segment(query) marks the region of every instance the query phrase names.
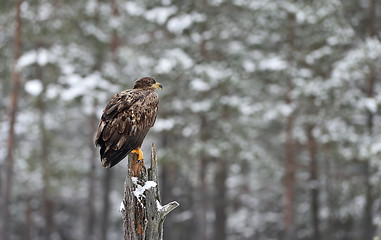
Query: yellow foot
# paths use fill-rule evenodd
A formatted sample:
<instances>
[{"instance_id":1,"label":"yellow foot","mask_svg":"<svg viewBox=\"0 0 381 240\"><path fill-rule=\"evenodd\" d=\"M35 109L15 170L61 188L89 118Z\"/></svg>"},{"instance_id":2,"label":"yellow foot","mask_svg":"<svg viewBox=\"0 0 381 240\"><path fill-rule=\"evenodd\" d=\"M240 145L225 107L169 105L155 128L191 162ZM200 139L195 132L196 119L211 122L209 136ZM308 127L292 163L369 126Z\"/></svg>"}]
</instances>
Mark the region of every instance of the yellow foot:
<instances>
[{"instance_id":1,"label":"yellow foot","mask_svg":"<svg viewBox=\"0 0 381 240\"><path fill-rule=\"evenodd\" d=\"M142 159L143 161L143 153L140 147L138 147L138 148L131 151L131 153L135 153L139 155L138 156L137 162L141 161Z\"/></svg>"},{"instance_id":2,"label":"yellow foot","mask_svg":"<svg viewBox=\"0 0 381 240\"><path fill-rule=\"evenodd\" d=\"M131 176L135 177L139 177L141 174L145 172L144 162L143 157L143 153L140 147L137 148L130 152L136 154L137 154L137 160L134 155L130 164Z\"/></svg>"}]
</instances>

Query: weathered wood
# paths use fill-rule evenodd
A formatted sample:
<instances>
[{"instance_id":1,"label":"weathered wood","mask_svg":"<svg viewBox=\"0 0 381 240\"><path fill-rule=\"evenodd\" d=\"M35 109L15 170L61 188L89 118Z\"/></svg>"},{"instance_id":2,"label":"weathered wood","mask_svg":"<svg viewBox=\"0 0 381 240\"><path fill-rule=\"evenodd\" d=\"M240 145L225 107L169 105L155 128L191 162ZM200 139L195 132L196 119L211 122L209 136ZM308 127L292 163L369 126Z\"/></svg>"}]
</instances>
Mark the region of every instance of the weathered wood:
<instances>
[{"instance_id":1,"label":"weathered wood","mask_svg":"<svg viewBox=\"0 0 381 240\"><path fill-rule=\"evenodd\" d=\"M162 206L160 202L159 182L158 180L157 159L155 145L152 143L151 156L151 165L146 172L144 165L144 161L137 161L137 154L133 153L128 156L128 169L125 182L124 197L121 208L121 211L123 215L124 239L127 240L140 240L163 239L163 225L166 215L180 205L175 201Z\"/></svg>"},{"instance_id":2,"label":"weathered wood","mask_svg":"<svg viewBox=\"0 0 381 240\"><path fill-rule=\"evenodd\" d=\"M121 213L122 211L123 217L124 239L127 240L132 240L137 239L137 237L135 229L135 216L134 211L135 213L133 201L134 203L133 190L133 184L131 179L130 168L130 159L128 162L128 169L127 171L128 173L126 177L125 183L124 194L124 198L122 202Z\"/></svg>"}]
</instances>

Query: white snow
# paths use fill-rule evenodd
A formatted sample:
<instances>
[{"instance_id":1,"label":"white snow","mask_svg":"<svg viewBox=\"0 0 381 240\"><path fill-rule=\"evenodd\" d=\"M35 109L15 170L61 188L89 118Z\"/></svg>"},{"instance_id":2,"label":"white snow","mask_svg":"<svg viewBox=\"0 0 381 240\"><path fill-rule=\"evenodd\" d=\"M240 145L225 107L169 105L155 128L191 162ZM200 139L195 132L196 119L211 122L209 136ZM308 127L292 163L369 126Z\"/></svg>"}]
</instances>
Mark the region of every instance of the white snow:
<instances>
[{"instance_id":1,"label":"white snow","mask_svg":"<svg viewBox=\"0 0 381 240\"><path fill-rule=\"evenodd\" d=\"M66 101L70 101L79 96L83 94L82 93L86 91L86 89L83 84L82 77L77 74L73 74L61 79L74 87L72 87L66 90L61 92L61 98ZM77 85L76 86L76 87L73 86Z\"/></svg>"},{"instance_id":2,"label":"white snow","mask_svg":"<svg viewBox=\"0 0 381 240\"><path fill-rule=\"evenodd\" d=\"M191 57L181 49L180 48L176 48L169 51L168 56L175 59L181 64L184 69L190 68L194 63Z\"/></svg>"},{"instance_id":3,"label":"white snow","mask_svg":"<svg viewBox=\"0 0 381 240\"><path fill-rule=\"evenodd\" d=\"M163 207L159 201L157 199L156 201L157 205L157 209L160 210L163 208Z\"/></svg>"},{"instance_id":4,"label":"white snow","mask_svg":"<svg viewBox=\"0 0 381 240\"><path fill-rule=\"evenodd\" d=\"M264 70L278 71L283 70L287 68L287 62L278 56L273 56L271 57L265 58L260 61L259 64L259 69Z\"/></svg>"},{"instance_id":5,"label":"white snow","mask_svg":"<svg viewBox=\"0 0 381 240\"><path fill-rule=\"evenodd\" d=\"M304 78L312 78L313 75L311 70L306 68L301 68L297 70L297 75Z\"/></svg>"},{"instance_id":6,"label":"white snow","mask_svg":"<svg viewBox=\"0 0 381 240\"><path fill-rule=\"evenodd\" d=\"M167 26L168 30L174 33L180 34L181 33L192 24L192 19L191 15L182 15L170 19L167 24Z\"/></svg>"},{"instance_id":7,"label":"white snow","mask_svg":"<svg viewBox=\"0 0 381 240\"><path fill-rule=\"evenodd\" d=\"M298 23L302 23L306 20L306 16L305 12L301 11L297 11L296 16L296 20Z\"/></svg>"},{"instance_id":8,"label":"white snow","mask_svg":"<svg viewBox=\"0 0 381 240\"><path fill-rule=\"evenodd\" d=\"M241 114L248 116L260 111L263 109L263 105L262 103L254 104L248 101L244 101L238 106L241 112Z\"/></svg>"},{"instance_id":9,"label":"white snow","mask_svg":"<svg viewBox=\"0 0 381 240\"><path fill-rule=\"evenodd\" d=\"M40 49L37 54L38 54L37 59L37 61L38 65L43 66L45 66L49 61L50 56L50 52L49 52L45 49Z\"/></svg>"},{"instance_id":10,"label":"white snow","mask_svg":"<svg viewBox=\"0 0 381 240\"><path fill-rule=\"evenodd\" d=\"M37 58L36 53L35 51L29 51L25 53L18 59L17 65L16 65L18 70L22 70L21 69L34 63L35 63Z\"/></svg>"},{"instance_id":11,"label":"white snow","mask_svg":"<svg viewBox=\"0 0 381 240\"><path fill-rule=\"evenodd\" d=\"M376 38L367 38L365 42L366 54L368 54L369 58L374 59L378 59L380 58L381 48L381 41Z\"/></svg>"},{"instance_id":12,"label":"white snow","mask_svg":"<svg viewBox=\"0 0 381 240\"><path fill-rule=\"evenodd\" d=\"M206 16L202 14L194 12L195 13L187 14L183 14L172 18L168 21L167 26L168 30L176 34L181 34L182 32L193 24L193 22L201 22L206 20Z\"/></svg>"},{"instance_id":13,"label":"white snow","mask_svg":"<svg viewBox=\"0 0 381 240\"><path fill-rule=\"evenodd\" d=\"M118 87L112 84L102 77L102 75L98 72L93 72L87 76L83 77L78 74L74 73L61 77L59 80L61 83L70 86L66 89L62 89L60 93L61 98L65 101L70 101L77 97L84 96L90 96L95 98L104 99L104 95L105 93L101 91L97 91L97 89L106 89L112 92L118 91ZM57 91L52 91L52 95L56 94ZM53 90L59 90L58 88ZM97 94L93 93L97 92Z\"/></svg>"},{"instance_id":14,"label":"white snow","mask_svg":"<svg viewBox=\"0 0 381 240\"><path fill-rule=\"evenodd\" d=\"M109 19L109 25L112 29L116 29L116 30L121 28L123 23L120 17L113 17Z\"/></svg>"},{"instance_id":15,"label":"white snow","mask_svg":"<svg viewBox=\"0 0 381 240\"><path fill-rule=\"evenodd\" d=\"M131 177L131 179L132 183L136 185L138 180L138 178L136 177Z\"/></svg>"},{"instance_id":16,"label":"white snow","mask_svg":"<svg viewBox=\"0 0 381 240\"><path fill-rule=\"evenodd\" d=\"M46 95L48 99L53 99L57 97L58 97L62 90L61 86L55 85L48 85L46 92Z\"/></svg>"},{"instance_id":17,"label":"white snow","mask_svg":"<svg viewBox=\"0 0 381 240\"><path fill-rule=\"evenodd\" d=\"M270 121L276 119L281 116L287 117L288 116L292 113L295 107L294 105L290 104L282 103L278 103L275 107L271 108L270 108L265 112L264 117L267 121Z\"/></svg>"},{"instance_id":18,"label":"white snow","mask_svg":"<svg viewBox=\"0 0 381 240\"><path fill-rule=\"evenodd\" d=\"M50 17L54 14L54 10L55 10L51 4L46 4L40 4L39 8L37 12L38 14L38 21L44 21L49 20Z\"/></svg>"},{"instance_id":19,"label":"white snow","mask_svg":"<svg viewBox=\"0 0 381 240\"><path fill-rule=\"evenodd\" d=\"M246 72L254 72L256 70L256 66L255 63L254 63L250 60L244 60L242 64L243 67Z\"/></svg>"},{"instance_id":20,"label":"white snow","mask_svg":"<svg viewBox=\"0 0 381 240\"><path fill-rule=\"evenodd\" d=\"M197 102L193 103L195 104L190 104L191 108L192 111L195 112L202 112L209 111L212 105L212 102L208 99L205 100Z\"/></svg>"},{"instance_id":21,"label":"white snow","mask_svg":"<svg viewBox=\"0 0 381 240\"><path fill-rule=\"evenodd\" d=\"M381 141L377 141L379 142L375 142L371 144L370 149L371 154L374 155L379 154L381 151Z\"/></svg>"},{"instance_id":22,"label":"white snow","mask_svg":"<svg viewBox=\"0 0 381 240\"><path fill-rule=\"evenodd\" d=\"M176 122L175 119L172 118L166 119L159 118L158 120L157 118L154 129L157 131L165 131L170 130L174 127Z\"/></svg>"},{"instance_id":23,"label":"white snow","mask_svg":"<svg viewBox=\"0 0 381 240\"><path fill-rule=\"evenodd\" d=\"M200 91L207 91L211 89L210 85L207 82L200 78L196 78L194 79L190 82L190 86L193 90Z\"/></svg>"},{"instance_id":24,"label":"white snow","mask_svg":"<svg viewBox=\"0 0 381 240\"><path fill-rule=\"evenodd\" d=\"M228 45L228 47L231 53L232 51L233 55L234 53L238 53L239 52L244 51L244 47L242 43L238 41L231 41Z\"/></svg>"},{"instance_id":25,"label":"white snow","mask_svg":"<svg viewBox=\"0 0 381 240\"><path fill-rule=\"evenodd\" d=\"M165 23L170 15L174 14L177 10L177 7L173 6L169 6L171 7L160 7L154 8L148 11L144 14L145 18L150 21L155 22L161 25Z\"/></svg>"},{"instance_id":26,"label":"white snow","mask_svg":"<svg viewBox=\"0 0 381 240\"><path fill-rule=\"evenodd\" d=\"M337 87L347 82L363 81L369 74L368 62L381 62L381 42L377 39L369 38L362 42L355 48L347 53L347 55L335 65L335 67L332 72L332 79L330 82L334 81L336 87Z\"/></svg>"},{"instance_id":27,"label":"white snow","mask_svg":"<svg viewBox=\"0 0 381 240\"><path fill-rule=\"evenodd\" d=\"M194 216L194 213L192 211L188 210L177 214L173 217L176 219L176 222L182 222L186 221L190 219Z\"/></svg>"},{"instance_id":28,"label":"white snow","mask_svg":"<svg viewBox=\"0 0 381 240\"><path fill-rule=\"evenodd\" d=\"M88 0L86 5L85 7L85 11L87 15L91 16L95 15L95 14L97 10L97 4L98 4L96 0Z\"/></svg>"},{"instance_id":29,"label":"white snow","mask_svg":"<svg viewBox=\"0 0 381 240\"><path fill-rule=\"evenodd\" d=\"M231 69L227 68L217 67L213 65L210 65L205 64L201 65L196 65L194 68L195 73L196 73L199 75L207 74L207 76L210 80L211 84L217 83L220 79L225 79L232 75L232 73Z\"/></svg>"},{"instance_id":30,"label":"white snow","mask_svg":"<svg viewBox=\"0 0 381 240\"><path fill-rule=\"evenodd\" d=\"M160 74L163 74L168 73L175 67L176 63L177 62L173 59L169 58L161 58L158 63L159 64L155 67L155 71Z\"/></svg>"},{"instance_id":31,"label":"white snow","mask_svg":"<svg viewBox=\"0 0 381 240\"><path fill-rule=\"evenodd\" d=\"M194 125L189 124L188 126L187 124L187 126L183 128L182 133L183 136L187 138L188 137L189 137L193 134L197 133L199 128L198 127L198 126L194 124Z\"/></svg>"},{"instance_id":32,"label":"white snow","mask_svg":"<svg viewBox=\"0 0 381 240\"><path fill-rule=\"evenodd\" d=\"M37 96L42 92L43 88L43 86L40 80L36 79L32 80L30 80L26 82L24 87L26 92L30 94L30 95Z\"/></svg>"},{"instance_id":33,"label":"white snow","mask_svg":"<svg viewBox=\"0 0 381 240\"><path fill-rule=\"evenodd\" d=\"M364 106L368 109L366 110L368 110L372 113L376 113L377 111L377 103L375 99L373 98L367 98L363 99L363 101Z\"/></svg>"},{"instance_id":34,"label":"white snow","mask_svg":"<svg viewBox=\"0 0 381 240\"><path fill-rule=\"evenodd\" d=\"M40 66L44 66L48 64L48 63L52 63L56 62L57 59L55 53L54 53L49 49L39 48L41 49L33 50L29 51L23 54L18 60L17 65L16 65L18 70L21 70L26 67L36 63Z\"/></svg>"},{"instance_id":35,"label":"white snow","mask_svg":"<svg viewBox=\"0 0 381 240\"><path fill-rule=\"evenodd\" d=\"M325 46L323 47L313 51L306 56L306 62L310 64L313 64L316 60L321 58L327 55L328 55L332 54L332 50L331 47L327 46Z\"/></svg>"},{"instance_id":36,"label":"white snow","mask_svg":"<svg viewBox=\"0 0 381 240\"><path fill-rule=\"evenodd\" d=\"M288 116L293 112L293 107L291 105L287 104L283 104L279 105L279 111L282 115L287 117Z\"/></svg>"},{"instance_id":37,"label":"white snow","mask_svg":"<svg viewBox=\"0 0 381 240\"><path fill-rule=\"evenodd\" d=\"M155 67L155 71L160 74L169 73L175 66L179 64L183 69L187 69L193 66L193 61L183 50L179 48L175 48L167 51L163 54L163 56L158 62L157 66Z\"/></svg>"},{"instance_id":38,"label":"white snow","mask_svg":"<svg viewBox=\"0 0 381 240\"><path fill-rule=\"evenodd\" d=\"M125 206L123 201L121 201L119 211L122 212L125 210Z\"/></svg>"},{"instance_id":39,"label":"white snow","mask_svg":"<svg viewBox=\"0 0 381 240\"><path fill-rule=\"evenodd\" d=\"M96 37L100 42L108 43L109 39L109 36L101 29L94 25L86 24L82 23L84 24L80 24L81 27L85 35L92 36Z\"/></svg>"},{"instance_id":40,"label":"white snow","mask_svg":"<svg viewBox=\"0 0 381 240\"><path fill-rule=\"evenodd\" d=\"M145 10L144 9L143 7L139 5L136 2L128 1L125 4L125 9L129 15L134 16L139 16L143 14Z\"/></svg>"},{"instance_id":41,"label":"white snow","mask_svg":"<svg viewBox=\"0 0 381 240\"><path fill-rule=\"evenodd\" d=\"M340 43L341 43L341 39L337 36L332 36L327 38L327 43L332 46L336 45Z\"/></svg>"},{"instance_id":42,"label":"white snow","mask_svg":"<svg viewBox=\"0 0 381 240\"><path fill-rule=\"evenodd\" d=\"M138 184L136 184L136 188L133 193L136 198L139 199L142 195L143 197L144 192L149 189L157 186L157 183L153 181L147 181L144 186L142 186ZM137 182L137 179L136 180Z\"/></svg>"}]
</instances>

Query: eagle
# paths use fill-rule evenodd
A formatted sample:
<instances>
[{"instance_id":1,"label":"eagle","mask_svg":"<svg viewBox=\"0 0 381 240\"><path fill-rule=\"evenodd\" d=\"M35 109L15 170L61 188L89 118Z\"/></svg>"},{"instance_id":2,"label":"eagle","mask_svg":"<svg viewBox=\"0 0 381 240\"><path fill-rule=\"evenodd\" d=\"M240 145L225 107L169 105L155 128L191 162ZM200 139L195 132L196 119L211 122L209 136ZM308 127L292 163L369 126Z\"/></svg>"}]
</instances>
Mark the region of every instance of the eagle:
<instances>
[{"instance_id":1,"label":"eagle","mask_svg":"<svg viewBox=\"0 0 381 240\"><path fill-rule=\"evenodd\" d=\"M95 146L100 146L100 154L102 166L106 168L111 168L123 159L130 153L133 152L138 154L138 161L143 159L143 154L141 150L141 146L146 135L150 128L154 125L157 116L159 100L155 89L162 89L162 85L151 77L144 77L135 81L132 89L128 89L114 95L105 108L100 120L95 139Z\"/></svg>"}]
</instances>

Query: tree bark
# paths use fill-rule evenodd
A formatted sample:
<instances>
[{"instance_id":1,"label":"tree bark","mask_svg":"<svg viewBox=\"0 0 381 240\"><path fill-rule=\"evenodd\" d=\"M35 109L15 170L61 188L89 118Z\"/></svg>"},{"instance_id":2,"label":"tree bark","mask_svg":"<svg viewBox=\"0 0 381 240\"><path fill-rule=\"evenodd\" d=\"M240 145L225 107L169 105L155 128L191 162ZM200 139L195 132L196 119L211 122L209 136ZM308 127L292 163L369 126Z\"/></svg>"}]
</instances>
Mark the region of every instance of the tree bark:
<instances>
[{"instance_id":1,"label":"tree bark","mask_svg":"<svg viewBox=\"0 0 381 240\"><path fill-rule=\"evenodd\" d=\"M312 132L314 127L310 126L307 130L308 143L307 144L310 160L310 164L309 168L310 172L310 176L309 180L310 182L309 186L310 196L310 203L311 217L313 229L313 233L312 240L320 240L320 234L319 227L320 223L319 218L319 190L318 169L318 165L316 155L316 141L314 137Z\"/></svg>"},{"instance_id":2,"label":"tree bark","mask_svg":"<svg viewBox=\"0 0 381 240\"><path fill-rule=\"evenodd\" d=\"M29 197L26 201L25 220L26 218L25 233L24 239L27 240L32 240L31 231L33 227L32 213L33 211L31 204L31 197Z\"/></svg>"},{"instance_id":3,"label":"tree bark","mask_svg":"<svg viewBox=\"0 0 381 240\"><path fill-rule=\"evenodd\" d=\"M111 42L110 45L112 54L112 58L114 62L117 62L117 49L119 45L119 39L118 35L117 28L114 28L112 32ZM111 6L114 18L119 18L120 14L119 13L118 6L116 0L111 0Z\"/></svg>"},{"instance_id":4,"label":"tree bark","mask_svg":"<svg viewBox=\"0 0 381 240\"><path fill-rule=\"evenodd\" d=\"M42 238L47 240L51 239L51 234L54 228L54 214L53 216L54 208L54 204L51 199L50 192L50 177L49 154L49 139L45 123L45 104L41 94L38 100L38 105L40 116L39 123L41 152L40 156L42 172L43 181L42 196L42 214L44 218L45 223L42 232ZM43 76L38 66L37 71L42 82ZM44 92L46 88L44 85Z\"/></svg>"},{"instance_id":5,"label":"tree bark","mask_svg":"<svg viewBox=\"0 0 381 240\"><path fill-rule=\"evenodd\" d=\"M214 180L216 192L214 203L215 220L214 223L214 240L226 240L226 222L227 218L226 209L227 209L226 202L226 196L227 188L225 183L228 175L226 163L223 161L217 161L220 163L217 167L217 172L215 176L215 182Z\"/></svg>"},{"instance_id":6,"label":"tree bark","mask_svg":"<svg viewBox=\"0 0 381 240\"><path fill-rule=\"evenodd\" d=\"M289 240L293 239L294 229L293 208L294 200L294 176L295 172L294 155L294 144L293 133L294 117L292 113L287 117L286 124L286 132L285 155L285 175L284 179L285 189L284 222L284 226L285 230L284 239ZM288 62L292 69L294 60L293 57L294 48L295 28L295 14L289 12L288 17L288 44L290 48L290 53L288 57ZM288 91L285 97L285 102L290 105L292 101L289 95L293 88L291 78L288 82Z\"/></svg>"},{"instance_id":7,"label":"tree bark","mask_svg":"<svg viewBox=\"0 0 381 240\"><path fill-rule=\"evenodd\" d=\"M96 132L97 126L97 118L95 114L95 108L97 104L94 100L93 110L93 114L90 115L89 120L90 127L89 144L90 150L91 152L89 160L88 184L88 189L86 217L86 225L84 233L84 239L88 239L90 240L95 239L94 232L95 220L94 222L95 216L95 208L94 204L95 194L95 186L96 178L95 180L96 168L96 150L93 145L94 139L93 133Z\"/></svg>"},{"instance_id":8,"label":"tree bark","mask_svg":"<svg viewBox=\"0 0 381 240\"><path fill-rule=\"evenodd\" d=\"M363 234L362 239L367 240L372 240L373 238L374 233L373 220L372 222L373 216L372 211L373 205L373 201L372 186L370 182L370 167L368 162L366 162L365 165L365 203L363 215L363 224L362 222L363 228L362 226L363 231L362 236Z\"/></svg>"},{"instance_id":9,"label":"tree bark","mask_svg":"<svg viewBox=\"0 0 381 240\"><path fill-rule=\"evenodd\" d=\"M364 174L365 182L365 203L363 215L363 240L369 240L373 239L374 232L373 219L373 214L372 212L374 199L373 196L373 187L370 181L372 174L372 170L368 161L365 162L365 176ZM370 0L369 11L370 16L369 27L369 34L372 38L376 36L376 0ZM375 69L373 65L370 65L370 72L367 85L367 92L366 94L368 98L373 98L374 96L375 81L376 75ZM371 137L373 133L374 119L374 113L368 110L367 115L367 129Z\"/></svg>"},{"instance_id":10,"label":"tree bark","mask_svg":"<svg viewBox=\"0 0 381 240\"><path fill-rule=\"evenodd\" d=\"M166 215L180 205L175 201L162 206L160 202L159 183L158 179L157 160L155 146L153 143L151 153L151 165L147 172L142 161L136 161L138 156L136 153L131 153L128 157L128 168L125 182L124 197L121 206L121 210L123 217L124 239L127 240L140 240L163 239L163 225Z\"/></svg>"},{"instance_id":11,"label":"tree bark","mask_svg":"<svg viewBox=\"0 0 381 240\"><path fill-rule=\"evenodd\" d=\"M110 203L109 194L111 189L112 171L107 171L107 169L104 173L102 181L103 185L102 187L103 189L103 195L102 199L103 205L101 221L101 231L100 235L102 240L107 240L107 233L109 224L108 219L109 221L109 215Z\"/></svg>"},{"instance_id":12,"label":"tree bark","mask_svg":"<svg viewBox=\"0 0 381 240\"><path fill-rule=\"evenodd\" d=\"M293 212L294 190L294 165L293 142L293 136L292 132L293 124L293 117L289 116L287 119L286 140L285 149L286 147L285 179L284 178L285 184L285 203L284 210L285 232L285 239L287 240L292 239L293 233Z\"/></svg>"},{"instance_id":13,"label":"tree bark","mask_svg":"<svg viewBox=\"0 0 381 240\"><path fill-rule=\"evenodd\" d=\"M206 218L207 210L207 189L206 176L207 164L208 166L208 161L205 156L201 156L199 162L199 185L199 192L200 192L199 196L196 196L198 199L199 204L197 208L197 213L198 239L201 240L205 240L207 239L206 232L207 222Z\"/></svg>"},{"instance_id":14,"label":"tree bark","mask_svg":"<svg viewBox=\"0 0 381 240\"><path fill-rule=\"evenodd\" d=\"M20 77L19 72L17 68L17 63L21 53L21 5L22 1L18 1L16 5L16 12L15 21L16 25L14 33L14 53L15 61L13 66L12 75L12 79L13 87L9 105L9 127L7 145L7 153L5 161L5 169L4 177L5 175L4 184L2 198L3 198L2 207L2 215L1 217L2 221L1 236L0 234L1 239L5 240L9 240L9 224L11 220L9 215L10 203L10 198L12 189L13 167L14 163L13 154L15 139L15 131L16 115L18 102L18 98L20 86Z\"/></svg>"},{"instance_id":15,"label":"tree bark","mask_svg":"<svg viewBox=\"0 0 381 240\"><path fill-rule=\"evenodd\" d=\"M109 207L110 203L109 199L110 187L112 176L112 171L105 171L104 175L103 184L104 184L103 189L104 190L103 197L103 203L104 203L102 212L101 231L101 239L106 240L107 240L107 236L109 212ZM119 45L118 43L119 41L118 34L116 30L114 28L109 45L110 43L110 49L112 57L112 59L116 64L117 60L117 49ZM119 17L119 13L117 4L115 0L111 0L111 7L113 15L114 19L115 18ZM101 62L100 63L95 68L100 70ZM102 51L98 51L100 52L98 53L102 55Z\"/></svg>"},{"instance_id":16,"label":"tree bark","mask_svg":"<svg viewBox=\"0 0 381 240\"><path fill-rule=\"evenodd\" d=\"M206 175L209 163L209 159L205 156L200 156L199 163L199 190L198 188L199 193L196 197L198 204L196 211L197 217L197 223L196 225L198 229L198 234L197 236L199 240L207 240L207 218L206 218L208 207L208 203L207 180ZM201 116L200 137L201 142L204 143L209 139L208 132L208 122L205 116Z\"/></svg>"}]
</instances>

